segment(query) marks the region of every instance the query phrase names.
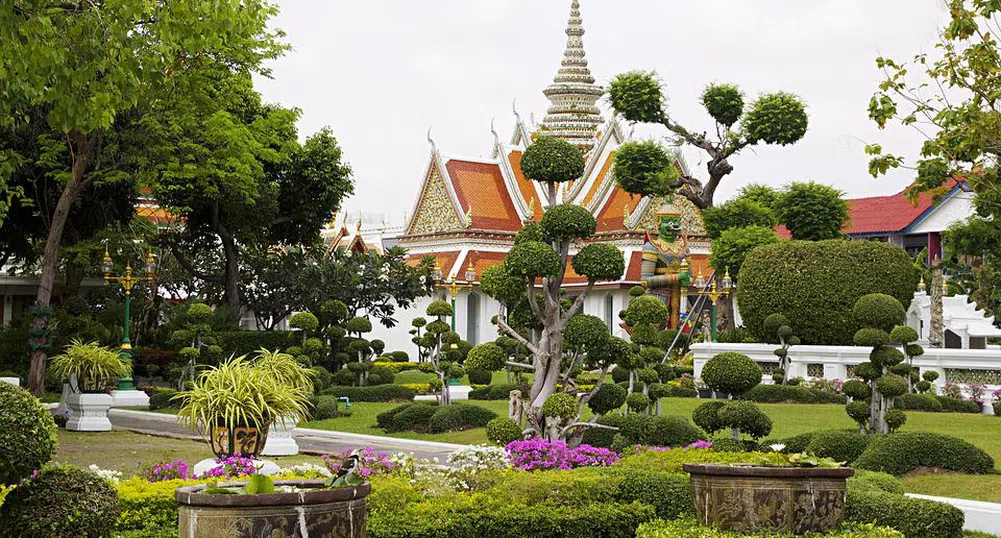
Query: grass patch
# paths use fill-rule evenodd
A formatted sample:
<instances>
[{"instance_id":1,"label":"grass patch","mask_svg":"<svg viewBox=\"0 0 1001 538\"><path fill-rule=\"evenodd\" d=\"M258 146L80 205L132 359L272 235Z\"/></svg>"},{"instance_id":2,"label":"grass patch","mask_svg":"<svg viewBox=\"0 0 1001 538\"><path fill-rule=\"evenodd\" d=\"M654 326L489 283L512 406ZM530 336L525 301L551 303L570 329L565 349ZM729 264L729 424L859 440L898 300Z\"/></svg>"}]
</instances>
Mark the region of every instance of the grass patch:
<instances>
[{"instance_id":1,"label":"grass patch","mask_svg":"<svg viewBox=\"0 0 1001 538\"><path fill-rule=\"evenodd\" d=\"M959 498L986 502L1001 503L1001 475L972 476L956 473L939 473L908 476L903 477L904 488L906 492L928 495Z\"/></svg>"},{"instance_id":2,"label":"grass patch","mask_svg":"<svg viewBox=\"0 0 1001 538\"><path fill-rule=\"evenodd\" d=\"M434 374L425 373L415 370L407 370L394 375L394 383L399 384L421 384L428 383L432 380L438 377ZM492 379L491 384L507 384L508 380L506 372L502 371L492 372ZM464 376L459 383L462 385L470 385L468 376ZM523 376L526 380L530 384L532 380L532 374L524 374ZM513 383L513 375L511 378Z\"/></svg>"},{"instance_id":3,"label":"grass patch","mask_svg":"<svg viewBox=\"0 0 1001 538\"><path fill-rule=\"evenodd\" d=\"M74 432L60 429L57 452L53 461L85 467L94 464L103 469L111 469L123 472L124 476L130 476L144 466L160 461L184 460L192 466L203 459L215 457L205 442L152 436L124 430L116 430L109 432ZM322 464L320 457L299 455L290 457L267 457L282 466L288 466L303 462Z\"/></svg>"}]
</instances>

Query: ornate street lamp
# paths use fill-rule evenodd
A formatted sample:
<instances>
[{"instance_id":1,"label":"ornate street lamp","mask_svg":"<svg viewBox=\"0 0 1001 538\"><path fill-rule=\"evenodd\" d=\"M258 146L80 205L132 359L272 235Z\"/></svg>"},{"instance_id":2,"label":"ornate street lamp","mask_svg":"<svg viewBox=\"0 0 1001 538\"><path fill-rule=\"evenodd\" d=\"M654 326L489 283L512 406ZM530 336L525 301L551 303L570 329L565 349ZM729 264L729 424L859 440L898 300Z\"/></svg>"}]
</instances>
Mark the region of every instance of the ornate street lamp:
<instances>
[{"instance_id":1,"label":"ornate street lamp","mask_svg":"<svg viewBox=\"0 0 1001 538\"><path fill-rule=\"evenodd\" d=\"M155 258L151 249L147 251L143 271L143 276L134 276L130 261L126 264L125 275L112 275L114 265L106 244L102 266L103 278L106 285L114 283L121 285L125 292L123 336L120 354L123 361L130 365L132 364L132 349L130 337L130 324L131 290L136 285L142 283L149 285L153 283L157 267ZM119 382L118 391L134 391L134 382L130 374L130 378L122 378Z\"/></svg>"},{"instance_id":2,"label":"ornate street lamp","mask_svg":"<svg viewBox=\"0 0 1001 538\"><path fill-rule=\"evenodd\" d=\"M710 314L711 332L711 337L713 342L717 342L717 314L716 309L718 301L721 297L725 297L729 295L733 288L733 281L727 270L718 287L716 282L715 273L710 277L711 281L707 283L700 270L693 284L697 288L699 296L708 297L711 302Z\"/></svg>"},{"instance_id":3,"label":"ornate street lamp","mask_svg":"<svg viewBox=\"0 0 1001 538\"><path fill-rule=\"evenodd\" d=\"M471 259L464 275L465 281L458 281L451 278L443 279L443 272L440 266L436 263L433 272L435 290L447 290L450 295L453 315L451 317L451 328L454 332L456 328L456 305L458 292L461 290L472 290L477 277L477 275Z\"/></svg>"}]
</instances>

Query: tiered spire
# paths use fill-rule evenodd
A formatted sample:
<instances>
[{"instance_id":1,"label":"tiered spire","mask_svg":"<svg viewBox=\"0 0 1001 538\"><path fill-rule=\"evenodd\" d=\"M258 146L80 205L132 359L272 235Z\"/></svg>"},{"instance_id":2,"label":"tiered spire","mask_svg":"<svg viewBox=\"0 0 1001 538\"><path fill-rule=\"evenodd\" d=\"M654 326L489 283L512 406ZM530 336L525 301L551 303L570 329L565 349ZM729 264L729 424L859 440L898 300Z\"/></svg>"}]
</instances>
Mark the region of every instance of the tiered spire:
<instances>
[{"instance_id":1,"label":"tiered spire","mask_svg":"<svg viewBox=\"0 0 1001 538\"><path fill-rule=\"evenodd\" d=\"M581 17L579 0L572 0L571 13L566 32L568 40L561 67L551 85L543 92L552 103L543 122L541 134L561 138L589 152L595 146L597 129L604 121L596 104L604 93L604 89L596 84L589 68L583 45L584 30Z\"/></svg>"}]
</instances>

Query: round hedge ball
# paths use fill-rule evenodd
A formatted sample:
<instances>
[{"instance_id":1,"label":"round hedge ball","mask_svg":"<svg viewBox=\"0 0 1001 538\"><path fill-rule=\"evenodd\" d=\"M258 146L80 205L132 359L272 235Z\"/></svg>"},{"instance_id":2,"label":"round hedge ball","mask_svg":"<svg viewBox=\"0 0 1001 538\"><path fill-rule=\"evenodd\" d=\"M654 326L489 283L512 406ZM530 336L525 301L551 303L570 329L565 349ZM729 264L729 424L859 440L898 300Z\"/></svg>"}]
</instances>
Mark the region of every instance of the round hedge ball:
<instances>
[{"instance_id":1,"label":"round hedge ball","mask_svg":"<svg viewBox=\"0 0 1001 538\"><path fill-rule=\"evenodd\" d=\"M739 429L741 433L749 435L753 438L757 439L768 436L772 429L772 421L755 403L748 401L733 401L728 403L720 409L718 415L720 423L725 427Z\"/></svg>"},{"instance_id":2,"label":"round hedge ball","mask_svg":"<svg viewBox=\"0 0 1001 538\"><path fill-rule=\"evenodd\" d=\"M846 405L846 413L857 423L863 426L868 423L870 416L870 408L869 404L863 401L854 401Z\"/></svg>"},{"instance_id":3,"label":"round hedge ball","mask_svg":"<svg viewBox=\"0 0 1001 538\"><path fill-rule=\"evenodd\" d=\"M903 354L898 348L887 346L881 346L870 353L870 361L875 365L890 367L899 364L904 361L905 358Z\"/></svg>"},{"instance_id":4,"label":"round hedge ball","mask_svg":"<svg viewBox=\"0 0 1001 538\"><path fill-rule=\"evenodd\" d=\"M881 329L868 327L860 329L856 332L853 339L856 346L879 347L887 345L890 341L889 336L886 332Z\"/></svg>"},{"instance_id":5,"label":"round hedge ball","mask_svg":"<svg viewBox=\"0 0 1001 538\"><path fill-rule=\"evenodd\" d=\"M631 411L635 412L642 412L649 408L651 402L648 396L640 392L635 392L628 395L626 403Z\"/></svg>"},{"instance_id":6,"label":"round hedge ball","mask_svg":"<svg viewBox=\"0 0 1001 538\"><path fill-rule=\"evenodd\" d=\"M35 477L18 486L8 494L0 509L0 525L4 530L4 536L11 538L101 538L106 537L118 518L120 510L117 493L107 480L90 471L71 466L53 465L45 468Z\"/></svg>"},{"instance_id":7,"label":"round hedge ball","mask_svg":"<svg viewBox=\"0 0 1001 538\"><path fill-rule=\"evenodd\" d=\"M906 317L906 312L900 301L894 297L886 294L876 293L861 296L852 308L852 313L856 321L863 327L869 327L883 330L888 333L897 326L903 323Z\"/></svg>"},{"instance_id":8,"label":"round hedge ball","mask_svg":"<svg viewBox=\"0 0 1001 538\"><path fill-rule=\"evenodd\" d=\"M577 147L562 139L540 135L525 151L520 164L523 174L528 179L545 183L550 182L560 183L576 180L582 176L586 165L583 153Z\"/></svg>"},{"instance_id":9,"label":"round hedge ball","mask_svg":"<svg viewBox=\"0 0 1001 538\"><path fill-rule=\"evenodd\" d=\"M867 381L871 381L881 376L882 372L875 367L871 362L865 362L855 367L855 375L860 378Z\"/></svg>"},{"instance_id":10,"label":"round hedge ball","mask_svg":"<svg viewBox=\"0 0 1001 538\"><path fill-rule=\"evenodd\" d=\"M875 383L875 387L884 397L891 398L895 398L905 394L908 390L908 384L906 379L896 374L886 374L877 379Z\"/></svg>"},{"instance_id":11,"label":"round hedge ball","mask_svg":"<svg viewBox=\"0 0 1001 538\"><path fill-rule=\"evenodd\" d=\"M591 411L597 415L602 415L620 408L625 404L628 394L627 389L615 383L603 383L587 404Z\"/></svg>"},{"instance_id":12,"label":"round hedge ball","mask_svg":"<svg viewBox=\"0 0 1001 538\"><path fill-rule=\"evenodd\" d=\"M577 417L577 399L572 395L565 393L557 393L552 395L543 403L542 410L543 415L548 418L558 418L566 420Z\"/></svg>"},{"instance_id":13,"label":"round hedge ball","mask_svg":"<svg viewBox=\"0 0 1001 538\"><path fill-rule=\"evenodd\" d=\"M714 400L700 405L692 412L692 421L699 427L711 434L723 429L725 427L721 422L719 416L720 409L726 405L726 401Z\"/></svg>"},{"instance_id":14,"label":"round hedge ball","mask_svg":"<svg viewBox=\"0 0 1001 538\"><path fill-rule=\"evenodd\" d=\"M543 231L543 236L546 241L571 241L577 239L589 239L596 231L596 220L590 211L576 204L561 204L552 207L545 213L540 223Z\"/></svg>"},{"instance_id":15,"label":"round hedge ball","mask_svg":"<svg viewBox=\"0 0 1001 538\"><path fill-rule=\"evenodd\" d=\"M890 432L894 432L903 426L906 422L906 415L901 409L888 409L885 415L885 419Z\"/></svg>"},{"instance_id":16,"label":"round hedge ball","mask_svg":"<svg viewBox=\"0 0 1001 538\"><path fill-rule=\"evenodd\" d=\"M567 348L576 351L581 351L597 349L605 345L611 336L605 321L595 316L582 314L574 317L569 320L564 331L564 342Z\"/></svg>"},{"instance_id":17,"label":"round hedge ball","mask_svg":"<svg viewBox=\"0 0 1001 538\"><path fill-rule=\"evenodd\" d=\"M522 428L513 420L507 417L497 417L486 424L486 433L488 440L500 446L505 446L522 438Z\"/></svg>"},{"instance_id":18,"label":"round hedge ball","mask_svg":"<svg viewBox=\"0 0 1001 538\"><path fill-rule=\"evenodd\" d=\"M779 313L768 315L764 320L763 325L763 331L769 338L769 342L774 343L778 343L777 339L779 328L781 327L790 325L787 317Z\"/></svg>"},{"instance_id":19,"label":"round hedge ball","mask_svg":"<svg viewBox=\"0 0 1001 538\"><path fill-rule=\"evenodd\" d=\"M625 273L625 262L622 252L614 245L607 243L591 243L582 248L572 260L571 264L575 272L593 281L618 280Z\"/></svg>"},{"instance_id":20,"label":"round hedge ball","mask_svg":"<svg viewBox=\"0 0 1001 538\"><path fill-rule=\"evenodd\" d=\"M918 340L919 336L916 330L909 326L903 325L899 325L890 332L890 338L892 342L903 344L908 344Z\"/></svg>"},{"instance_id":21,"label":"round hedge ball","mask_svg":"<svg viewBox=\"0 0 1001 538\"><path fill-rule=\"evenodd\" d=\"M871 394L871 390L867 382L857 379L851 379L844 382L842 389L843 393L854 400L866 400Z\"/></svg>"},{"instance_id":22,"label":"round hedge ball","mask_svg":"<svg viewBox=\"0 0 1001 538\"><path fill-rule=\"evenodd\" d=\"M761 382L763 372L761 367L752 359L746 355L734 352L725 352L716 355L707 361L702 371L702 380L713 390L718 393L737 395L746 393Z\"/></svg>"},{"instance_id":23,"label":"round hedge ball","mask_svg":"<svg viewBox=\"0 0 1001 538\"><path fill-rule=\"evenodd\" d=\"M561 261L558 254L548 244L537 241L526 241L512 247L504 261L504 267L510 275L533 278L538 277L553 277L559 272Z\"/></svg>"},{"instance_id":24,"label":"round hedge ball","mask_svg":"<svg viewBox=\"0 0 1001 538\"><path fill-rule=\"evenodd\" d=\"M32 395L26 390L10 384L0 382L0 455L0 484L10 484L15 483L26 477L50 460L56 449L57 443L57 428L49 411Z\"/></svg>"},{"instance_id":25,"label":"round hedge ball","mask_svg":"<svg viewBox=\"0 0 1001 538\"><path fill-rule=\"evenodd\" d=\"M482 370L490 372L499 371L504 367L504 363L507 358L507 353L498 344L490 342L473 347L468 353L464 365L469 370Z\"/></svg>"}]
</instances>

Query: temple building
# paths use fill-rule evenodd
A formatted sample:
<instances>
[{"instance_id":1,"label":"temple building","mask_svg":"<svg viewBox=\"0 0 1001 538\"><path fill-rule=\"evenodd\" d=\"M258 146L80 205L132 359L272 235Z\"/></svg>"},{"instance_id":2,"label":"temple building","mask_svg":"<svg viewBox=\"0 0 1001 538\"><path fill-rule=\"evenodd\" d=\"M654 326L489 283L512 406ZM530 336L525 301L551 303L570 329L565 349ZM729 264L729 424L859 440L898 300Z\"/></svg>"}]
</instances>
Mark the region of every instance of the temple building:
<instances>
[{"instance_id":1,"label":"temple building","mask_svg":"<svg viewBox=\"0 0 1001 538\"><path fill-rule=\"evenodd\" d=\"M584 312L604 319L613 333L620 334L618 313L627 306L630 287L645 284L671 307L672 324L676 326L688 307L691 280L700 272L708 274L709 243L699 210L682 196L646 197L633 196L619 188L611 172L617 148L629 140L629 133L613 114L604 115L597 105L605 90L595 82L585 55L579 0L573 0L566 34L568 38L561 65L553 82L543 91L552 104L540 125L528 122L515 111L513 134L504 140L493 128L493 147L488 160L446 154L429 138L430 152L419 195L398 239L414 261L433 256L442 275L442 285L449 281L472 285L445 289L399 316L400 326L408 328L413 317L422 316L429 300L456 298L456 330L464 340L476 344L494 340L498 334L489 319L500 311L497 303L479 291L476 280L487 268L503 262L517 232L526 224L540 219L549 206L543 185L525 178L519 164L524 153L538 135L559 137L579 147L586 154L586 171L580 179L561 185L557 197L560 203L573 203L588 209L597 219L597 231L593 240L615 244L624 254L627 269L618 281L597 283L585 303ZM372 337L384 339L388 349L412 349L406 330L378 330ZM582 291L588 282L569 268L563 285L570 296ZM676 166L686 171L686 165L679 155Z\"/></svg>"}]
</instances>

